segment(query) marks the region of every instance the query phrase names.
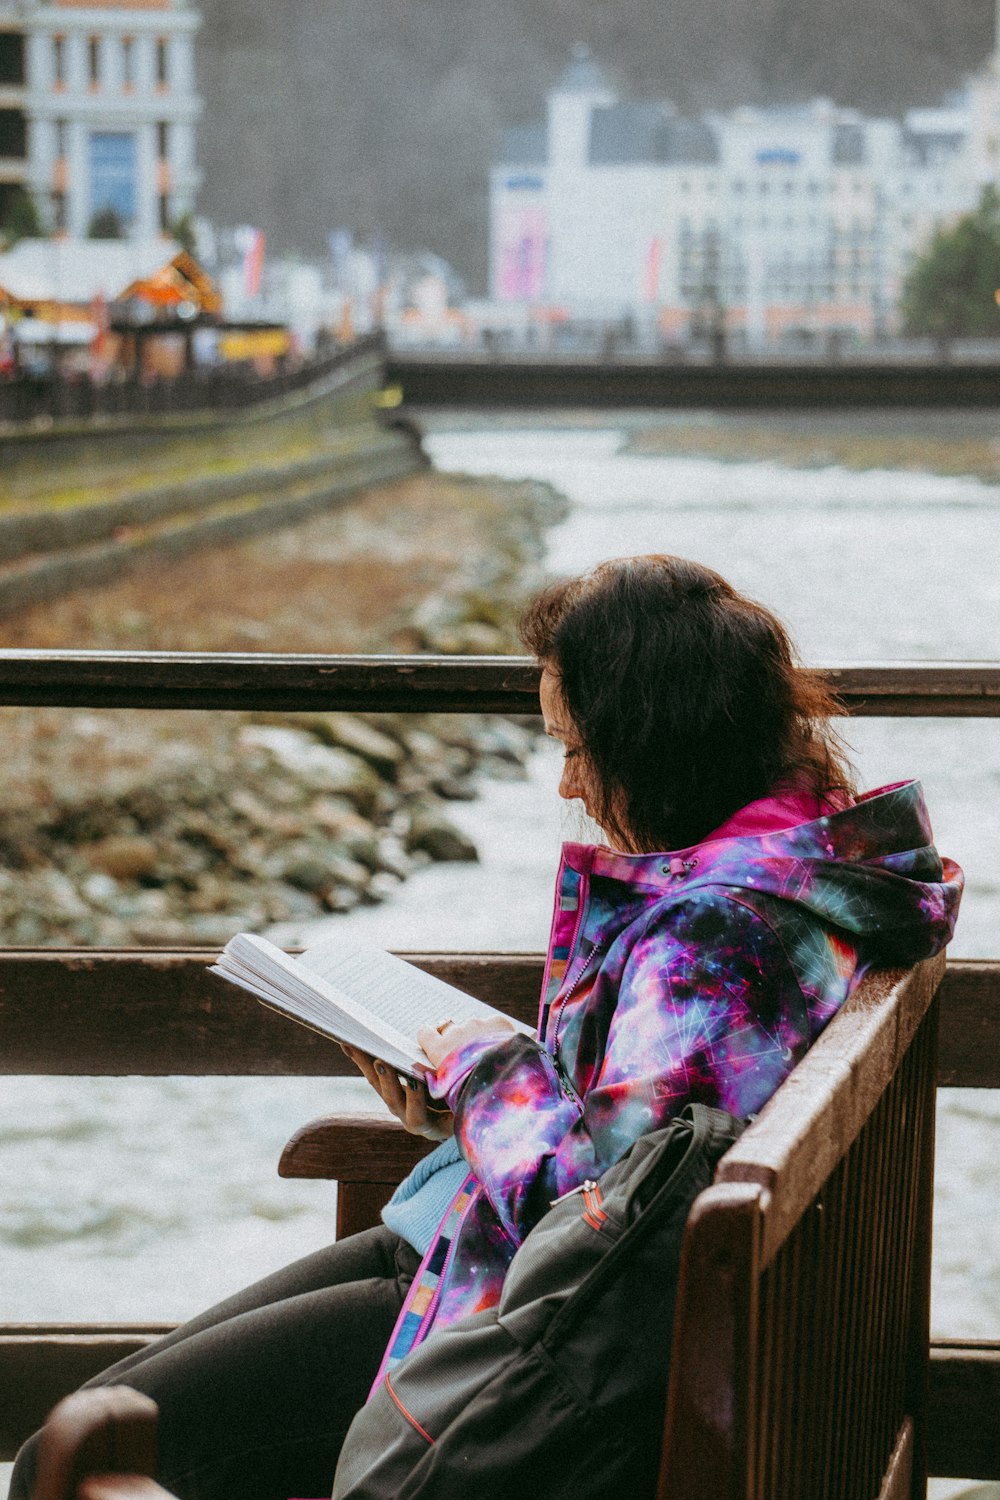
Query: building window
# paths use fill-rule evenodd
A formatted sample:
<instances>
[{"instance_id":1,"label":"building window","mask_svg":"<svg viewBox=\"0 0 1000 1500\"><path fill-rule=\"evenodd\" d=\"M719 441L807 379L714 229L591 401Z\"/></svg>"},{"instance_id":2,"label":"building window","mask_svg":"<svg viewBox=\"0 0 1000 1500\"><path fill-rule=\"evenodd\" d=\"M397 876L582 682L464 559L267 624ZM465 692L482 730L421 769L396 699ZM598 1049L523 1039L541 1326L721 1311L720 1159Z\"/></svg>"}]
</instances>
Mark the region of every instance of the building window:
<instances>
[{"instance_id":1,"label":"building window","mask_svg":"<svg viewBox=\"0 0 1000 1500\"><path fill-rule=\"evenodd\" d=\"M156 81L158 86L165 87L169 84L169 74L168 41L164 38L158 38L156 44Z\"/></svg>"},{"instance_id":2,"label":"building window","mask_svg":"<svg viewBox=\"0 0 1000 1500\"><path fill-rule=\"evenodd\" d=\"M25 81L25 60L24 37L22 33L2 31L0 35L0 85L22 85Z\"/></svg>"},{"instance_id":3,"label":"building window","mask_svg":"<svg viewBox=\"0 0 1000 1500\"><path fill-rule=\"evenodd\" d=\"M55 35L53 39L53 75L56 88L64 88L66 81L66 38L61 35Z\"/></svg>"},{"instance_id":4,"label":"building window","mask_svg":"<svg viewBox=\"0 0 1000 1500\"><path fill-rule=\"evenodd\" d=\"M165 161L169 159L169 126L167 122L159 122L157 126L157 145L158 157L161 161Z\"/></svg>"},{"instance_id":5,"label":"building window","mask_svg":"<svg viewBox=\"0 0 1000 1500\"><path fill-rule=\"evenodd\" d=\"M68 151L68 129L67 120L60 119L55 122L56 134L56 155L58 160L63 160L67 157Z\"/></svg>"},{"instance_id":6,"label":"building window","mask_svg":"<svg viewBox=\"0 0 1000 1500\"><path fill-rule=\"evenodd\" d=\"M101 54L100 38L96 36L91 36L88 41L88 67L89 83L92 88L97 88L100 83L100 72Z\"/></svg>"},{"instance_id":7,"label":"building window","mask_svg":"<svg viewBox=\"0 0 1000 1500\"><path fill-rule=\"evenodd\" d=\"M92 217L112 211L123 229L127 229L135 218L137 207L138 175L137 142L134 134L122 132L95 132L90 135L89 148L90 210Z\"/></svg>"},{"instance_id":8,"label":"building window","mask_svg":"<svg viewBox=\"0 0 1000 1500\"><path fill-rule=\"evenodd\" d=\"M130 35L122 38L121 49L122 83L125 90L130 91L134 88L135 80L135 51L134 40Z\"/></svg>"},{"instance_id":9,"label":"building window","mask_svg":"<svg viewBox=\"0 0 1000 1500\"><path fill-rule=\"evenodd\" d=\"M23 160L27 157L27 132L26 119L23 110L8 108L2 108L0 112L0 158Z\"/></svg>"}]
</instances>

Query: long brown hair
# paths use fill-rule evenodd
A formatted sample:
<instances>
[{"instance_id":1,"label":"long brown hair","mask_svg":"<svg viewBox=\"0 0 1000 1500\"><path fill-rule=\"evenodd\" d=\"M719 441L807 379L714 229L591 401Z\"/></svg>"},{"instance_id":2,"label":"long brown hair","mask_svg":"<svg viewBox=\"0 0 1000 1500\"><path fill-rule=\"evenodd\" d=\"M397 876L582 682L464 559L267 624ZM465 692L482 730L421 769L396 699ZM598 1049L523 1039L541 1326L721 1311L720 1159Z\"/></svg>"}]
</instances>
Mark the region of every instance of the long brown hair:
<instances>
[{"instance_id":1,"label":"long brown hair","mask_svg":"<svg viewBox=\"0 0 1000 1500\"><path fill-rule=\"evenodd\" d=\"M600 825L622 847L644 852L684 848L699 841L744 805L791 781L822 797L834 790L852 790L852 778L830 718L842 711L820 677L797 666L787 631L769 610L738 593L723 577L702 565L666 554L609 560L580 577L552 584L534 600L521 622L521 638L541 663L556 673L595 788L594 807Z\"/></svg>"}]
</instances>

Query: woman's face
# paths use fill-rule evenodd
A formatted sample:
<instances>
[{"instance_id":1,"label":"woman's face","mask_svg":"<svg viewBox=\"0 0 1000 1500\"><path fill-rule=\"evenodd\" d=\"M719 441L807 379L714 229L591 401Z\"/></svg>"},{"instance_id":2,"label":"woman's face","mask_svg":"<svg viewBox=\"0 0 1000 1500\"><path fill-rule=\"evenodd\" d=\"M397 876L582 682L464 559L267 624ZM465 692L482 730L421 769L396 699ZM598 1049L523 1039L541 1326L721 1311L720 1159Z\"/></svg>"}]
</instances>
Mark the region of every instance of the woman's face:
<instances>
[{"instance_id":1,"label":"woman's face","mask_svg":"<svg viewBox=\"0 0 1000 1500\"><path fill-rule=\"evenodd\" d=\"M543 666L539 694L546 734L560 741L564 747L564 760L558 795L567 800L581 799L588 816L595 816L587 772L586 756L564 701L558 676L549 666Z\"/></svg>"}]
</instances>

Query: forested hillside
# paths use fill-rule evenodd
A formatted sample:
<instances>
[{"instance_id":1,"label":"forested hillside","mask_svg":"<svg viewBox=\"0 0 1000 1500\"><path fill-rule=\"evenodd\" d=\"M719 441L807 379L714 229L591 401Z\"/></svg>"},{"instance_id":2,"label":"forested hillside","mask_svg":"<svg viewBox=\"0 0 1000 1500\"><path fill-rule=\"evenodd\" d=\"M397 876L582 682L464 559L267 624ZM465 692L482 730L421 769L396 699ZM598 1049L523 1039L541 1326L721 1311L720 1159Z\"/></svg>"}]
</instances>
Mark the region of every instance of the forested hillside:
<instances>
[{"instance_id":1,"label":"forested hillside","mask_svg":"<svg viewBox=\"0 0 1000 1500\"><path fill-rule=\"evenodd\" d=\"M199 84L206 103L198 150L206 173L200 208L219 223L254 222L266 229L271 243L322 252L329 229L344 225L366 235L380 229L399 248L428 247L451 259L474 290L484 290L486 258L486 179L502 128L540 117L545 96L578 40L586 41L623 94L670 98L686 109L788 101L822 94L873 113L895 113L912 104L934 104L992 50L994 0L610 0L588 4L570 0L199 0L205 21L199 45Z\"/></svg>"}]
</instances>

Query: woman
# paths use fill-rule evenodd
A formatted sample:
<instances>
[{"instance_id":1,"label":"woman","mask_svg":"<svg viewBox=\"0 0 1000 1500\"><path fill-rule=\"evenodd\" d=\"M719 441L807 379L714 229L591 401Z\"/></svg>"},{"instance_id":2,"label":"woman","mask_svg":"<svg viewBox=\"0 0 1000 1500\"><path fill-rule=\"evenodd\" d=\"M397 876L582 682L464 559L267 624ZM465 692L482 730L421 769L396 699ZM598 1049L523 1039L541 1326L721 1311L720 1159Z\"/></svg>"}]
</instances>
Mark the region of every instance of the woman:
<instances>
[{"instance_id":1,"label":"woman","mask_svg":"<svg viewBox=\"0 0 1000 1500\"><path fill-rule=\"evenodd\" d=\"M384 1225L309 1257L232 1299L102 1376L153 1394L161 1406L159 1479L182 1496L288 1497L327 1494L344 1434L373 1381L432 1331L495 1303L515 1250L554 1198L614 1164L633 1141L698 1100L743 1116L759 1110L871 964L912 962L940 949L952 933L962 874L935 852L919 787L911 781L857 798L829 723L835 706L820 680L795 668L787 636L776 618L703 566L657 555L615 561L544 592L525 617L522 637L542 665L541 702L547 731L565 746L561 796L578 800L607 833L608 845L564 845L536 1042L495 1023L440 1024L419 1037L430 1061L425 1084L406 1089L381 1061L351 1053L376 1091L409 1129L441 1140L386 1207ZM20 1459L11 1494L20 1500L31 1481L31 1444Z\"/></svg>"}]
</instances>

